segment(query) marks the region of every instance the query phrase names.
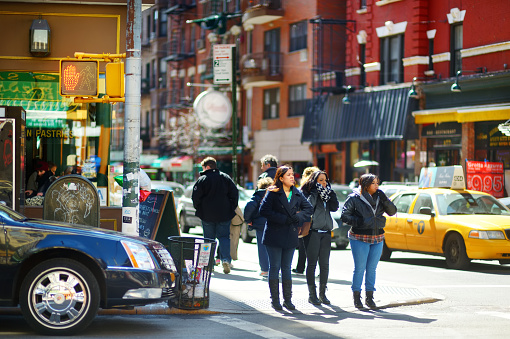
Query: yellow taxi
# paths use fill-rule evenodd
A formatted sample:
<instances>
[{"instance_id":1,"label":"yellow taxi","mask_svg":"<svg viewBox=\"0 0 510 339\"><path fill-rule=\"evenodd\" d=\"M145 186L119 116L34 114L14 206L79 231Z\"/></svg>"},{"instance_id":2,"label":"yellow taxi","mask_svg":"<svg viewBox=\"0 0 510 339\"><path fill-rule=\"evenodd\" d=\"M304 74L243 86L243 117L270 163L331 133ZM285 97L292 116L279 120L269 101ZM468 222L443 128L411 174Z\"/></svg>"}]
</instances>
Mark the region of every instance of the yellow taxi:
<instances>
[{"instance_id":1,"label":"yellow taxi","mask_svg":"<svg viewBox=\"0 0 510 339\"><path fill-rule=\"evenodd\" d=\"M385 239L381 260L389 260L392 251L402 251L426 253L445 256L447 267L455 269L463 269L467 267L472 259L498 260L502 264L510 264L510 210L491 195L483 192L467 190L460 188L436 188L428 187L399 192L390 197L397 208L397 213L393 216L386 216ZM445 185L452 184L446 180Z\"/></svg>"}]
</instances>

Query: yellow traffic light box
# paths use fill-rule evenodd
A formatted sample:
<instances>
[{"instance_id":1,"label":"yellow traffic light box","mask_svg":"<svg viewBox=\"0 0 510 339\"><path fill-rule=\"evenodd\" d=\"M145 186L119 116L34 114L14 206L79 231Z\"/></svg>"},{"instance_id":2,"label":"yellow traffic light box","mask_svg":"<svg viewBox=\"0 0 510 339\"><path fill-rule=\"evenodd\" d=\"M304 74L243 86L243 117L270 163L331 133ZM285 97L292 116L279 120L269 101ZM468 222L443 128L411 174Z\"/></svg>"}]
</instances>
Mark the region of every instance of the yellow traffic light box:
<instances>
[{"instance_id":1,"label":"yellow traffic light box","mask_svg":"<svg viewBox=\"0 0 510 339\"><path fill-rule=\"evenodd\" d=\"M124 62L114 62L112 63L106 63L106 95L112 98L120 98L124 97Z\"/></svg>"},{"instance_id":2,"label":"yellow traffic light box","mask_svg":"<svg viewBox=\"0 0 510 339\"><path fill-rule=\"evenodd\" d=\"M62 59L60 62L60 95L68 97L72 96L77 97L98 97L99 64L99 60L67 59Z\"/></svg>"}]
</instances>

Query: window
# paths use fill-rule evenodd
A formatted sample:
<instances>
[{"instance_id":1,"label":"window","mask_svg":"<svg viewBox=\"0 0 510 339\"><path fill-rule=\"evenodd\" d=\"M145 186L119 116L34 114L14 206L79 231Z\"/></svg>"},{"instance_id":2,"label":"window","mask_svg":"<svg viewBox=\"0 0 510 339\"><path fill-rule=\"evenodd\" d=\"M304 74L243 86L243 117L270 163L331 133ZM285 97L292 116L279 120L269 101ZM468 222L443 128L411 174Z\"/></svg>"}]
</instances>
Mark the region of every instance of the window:
<instances>
[{"instance_id":1,"label":"window","mask_svg":"<svg viewBox=\"0 0 510 339\"><path fill-rule=\"evenodd\" d=\"M359 54L360 74L360 86L365 87L366 83L366 74L364 66L366 62L366 44L360 44L359 47Z\"/></svg>"},{"instance_id":2,"label":"window","mask_svg":"<svg viewBox=\"0 0 510 339\"><path fill-rule=\"evenodd\" d=\"M151 84L150 88L156 88L156 78L157 80L156 71L156 60L152 60L151 63L151 71L150 84Z\"/></svg>"},{"instance_id":3,"label":"window","mask_svg":"<svg viewBox=\"0 0 510 339\"><path fill-rule=\"evenodd\" d=\"M397 208L397 212L402 213L408 213L410 205L414 199L416 194L402 194L402 195L396 198L393 202Z\"/></svg>"},{"instance_id":4,"label":"window","mask_svg":"<svg viewBox=\"0 0 510 339\"><path fill-rule=\"evenodd\" d=\"M164 12L162 12L161 17L159 29L159 36L162 37L166 37L167 35L167 14Z\"/></svg>"},{"instance_id":5,"label":"window","mask_svg":"<svg viewBox=\"0 0 510 339\"><path fill-rule=\"evenodd\" d=\"M307 48L307 21L302 21L297 23L291 24L290 29L290 43L289 52L291 52Z\"/></svg>"},{"instance_id":6,"label":"window","mask_svg":"<svg viewBox=\"0 0 510 339\"><path fill-rule=\"evenodd\" d=\"M300 116L305 114L306 110L306 84L297 85L289 86L289 107L288 116Z\"/></svg>"},{"instance_id":7,"label":"window","mask_svg":"<svg viewBox=\"0 0 510 339\"><path fill-rule=\"evenodd\" d=\"M190 54L194 54L195 52L195 45L196 25L192 25L191 30L191 37L190 42L191 40L190 49Z\"/></svg>"},{"instance_id":8,"label":"window","mask_svg":"<svg viewBox=\"0 0 510 339\"><path fill-rule=\"evenodd\" d=\"M463 24L456 24L451 26L451 33L450 38L451 36L450 45L451 43L450 51L451 55L450 64L450 77L456 76L457 71L462 70L462 64L461 51L463 44Z\"/></svg>"},{"instance_id":9,"label":"window","mask_svg":"<svg viewBox=\"0 0 510 339\"><path fill-rule=\"evenodd\" d=\"M264 90L264 104L263 119L274 119L279 117L280 92L279 88L274 88L272 89Z\"/></svg>"},{"instance_id":10,"label":"window","mask_svg":"<svg viewBox=\"0 0 510 339\"><path fill-rule=\"evenodd\" d=\"M167 74L167 64L165 60L164 59L160 59L159 76L159 88L166 88L166 84L167 80L166 78Z\"/></svg>"},{"instance_id":11,"label":"window","mask_svg":"<svg viewBox=\"0 0 510 339\"><path fill-rule=\"evenodd\" d=\"M413 214L420 214L420 209L423 207L429 207L433 211L434 209L431 196L429 194L425 194L421 193L418 197L413 209Z\"/></svg>"},{"instance_id":12,"label":"window","mask_svg":"<svg viewBox=\"0 0 510 339\"><path fill-rule=\"evenodd\" d=\"M367 0L360 0L360 5L359 9L365 9L367 8L366 1Z\"/></svg>"},{"instance_id":13,"label":"window","mask_svg":"<svg viewBox=\"0 0 510 339\"><path fill-rule=\"evenodd\" d=\"M432 38L433 39L429 39L429 59L428 70L433 70L433 60L432 56L434 55L434 39Z\"/></svg>"},{"instance_id":14,"label":"window","mask_svg":"<svg viewBox=\"0 0 510 339\"><path fill-rule=\"evenodd\" d=\"M402 59L404 55L404 34L400 35L396 35L383 38L380 39L380 61L381 63L380 80L381 85L392 83L399 83L403 82L403 64Z\"/></svg>"},{"instance_id":15,"label":"window","mask_svg":"<svg viewBox=\"0 0 510 339\"><path fill-rule=\"evenodd\" d=\"M151 34L154 38L157 30L157 25L159 21L158 18L159 18L159 14L158 10L155 10L153 13L152 27Z\"/></svg>"}]
</instances>

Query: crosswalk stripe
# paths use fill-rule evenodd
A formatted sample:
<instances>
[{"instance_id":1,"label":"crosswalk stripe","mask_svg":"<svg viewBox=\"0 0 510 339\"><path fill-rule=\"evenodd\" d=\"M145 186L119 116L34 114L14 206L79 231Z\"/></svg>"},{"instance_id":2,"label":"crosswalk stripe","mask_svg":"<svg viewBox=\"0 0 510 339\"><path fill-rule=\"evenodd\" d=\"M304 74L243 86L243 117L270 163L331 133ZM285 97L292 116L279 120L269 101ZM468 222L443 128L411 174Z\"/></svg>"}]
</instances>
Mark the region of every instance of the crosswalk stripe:
<instances>
[{"instance_id":1,"label":"crosswalk stripe","mask_svg":"<svg viewBox=\"0 0 510 339\"><path fill-rule=\"evenodd\" d=\"M265 326L250 322L246 321L236 318L223 315L218 316L212 316L210 319L216 322L226 325L238 328L239 329L244 330L252 334L260 336L264 338L271 339L299 339L301 338L280 331L274 330Z\"/></svg>"}]
</instances>

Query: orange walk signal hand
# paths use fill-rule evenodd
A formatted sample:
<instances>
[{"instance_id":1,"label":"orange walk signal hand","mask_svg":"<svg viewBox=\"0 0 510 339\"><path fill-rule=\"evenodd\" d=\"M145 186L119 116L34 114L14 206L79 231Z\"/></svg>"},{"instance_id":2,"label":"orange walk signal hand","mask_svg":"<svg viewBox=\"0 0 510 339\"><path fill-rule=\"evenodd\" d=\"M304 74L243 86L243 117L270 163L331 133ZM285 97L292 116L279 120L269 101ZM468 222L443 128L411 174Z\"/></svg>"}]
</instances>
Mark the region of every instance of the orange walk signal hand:
<instances>
[{"instance_id":1,"label":"orange walk signal hand","mask_svg":"<svg viewBox=\"0 0 510 339\"><path fill-rule=\"evenodd\" d=\"M76 72L76 67L73 65L68 65L64 70L63 79L64 77L63 82L66 88L66 90L74 90L74 89L78 83L80 75L81 74Z\"/></svg>"}]
</instances>

